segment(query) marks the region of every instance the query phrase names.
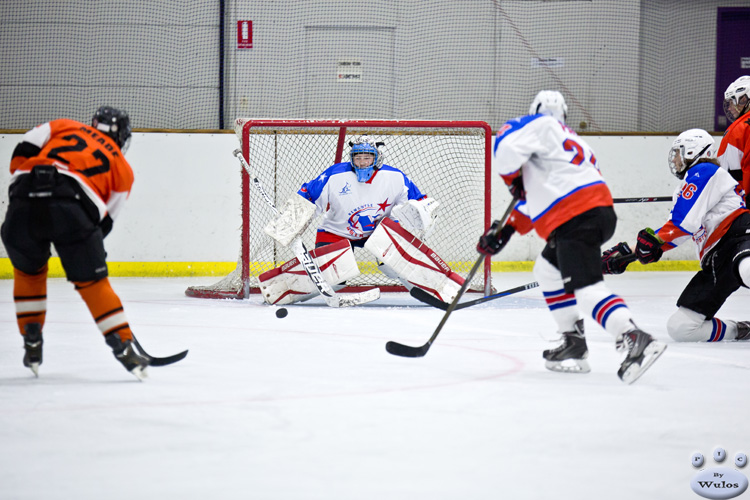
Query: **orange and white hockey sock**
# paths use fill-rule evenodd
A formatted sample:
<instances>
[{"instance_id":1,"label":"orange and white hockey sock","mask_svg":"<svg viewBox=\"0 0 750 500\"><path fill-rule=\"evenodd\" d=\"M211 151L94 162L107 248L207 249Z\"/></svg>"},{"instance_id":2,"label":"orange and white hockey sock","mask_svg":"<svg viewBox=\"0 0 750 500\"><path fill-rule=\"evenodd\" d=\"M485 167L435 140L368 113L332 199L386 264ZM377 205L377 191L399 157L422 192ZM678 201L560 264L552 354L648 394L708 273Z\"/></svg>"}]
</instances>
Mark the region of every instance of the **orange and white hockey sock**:
<instances>
[{"instance_id":1,"label":"orange and white hockey sock","mask_svg":"<svg viewBox=\"0 0 750 500\"><path fill-rule=\"evenodd\" d=\"M96 281L82 282L74 282L76 289L84 300L103 335L105 335L116 332L123 341L132 339L132 332L129 325L121 302L119 298L112 288L107 277Z\"/></svg>"},{"instance_id":2,"label":"orange and white hockey sock","mask_svg":"<svg viewBox=\"0 0 750 500\"><path fill-rule=\"evenodd\" d=\"M39 323L43 327L45 322L47 303L47 280L48 268L46 264L37 274L28 274L14 268L14 286L13 293L18 327L22 335L25 333L25 325L32 323Z\"/></svg>"}]
</instances>

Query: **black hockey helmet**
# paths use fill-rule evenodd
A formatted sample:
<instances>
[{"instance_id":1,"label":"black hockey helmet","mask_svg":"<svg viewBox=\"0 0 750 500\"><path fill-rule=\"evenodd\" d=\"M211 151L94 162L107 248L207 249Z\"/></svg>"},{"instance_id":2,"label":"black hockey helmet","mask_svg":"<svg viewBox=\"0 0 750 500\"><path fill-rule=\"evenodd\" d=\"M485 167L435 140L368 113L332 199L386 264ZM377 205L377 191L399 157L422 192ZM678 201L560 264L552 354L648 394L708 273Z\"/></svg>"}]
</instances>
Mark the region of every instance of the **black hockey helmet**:
<instances>
[{"instance_id":1,"label":"black hockey helmet","mask_svg":"<svg viewBox=\"0 0 750 500\"><path fill-rule=\"evenodd\" d=\"M114 140L124 154L129 145L132 131L128 114L123 110L118 109L108 106L101 106L95 113L92 119L92 127L106 134Z\"/></svg>"}]
</instances>

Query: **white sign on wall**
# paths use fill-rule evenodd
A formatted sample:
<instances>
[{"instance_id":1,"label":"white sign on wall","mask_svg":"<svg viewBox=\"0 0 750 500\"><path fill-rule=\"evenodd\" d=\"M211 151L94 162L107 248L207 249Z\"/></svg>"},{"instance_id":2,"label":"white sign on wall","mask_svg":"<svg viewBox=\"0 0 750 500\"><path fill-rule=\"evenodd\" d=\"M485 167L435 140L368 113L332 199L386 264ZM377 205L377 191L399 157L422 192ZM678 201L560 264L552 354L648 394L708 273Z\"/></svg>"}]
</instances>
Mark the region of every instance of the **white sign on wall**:
<instances>
[{"instance_id":1,"label":"white sign on wall","mask_svg":"<svg viewBox=\"0 0 750 500\"><path fill-rule=\"evenodd\" d=\"M750 67L750 57L741 57L741 68L744 69L749 69Z\"/></svg>"},{"instance_id":2,"label":"white sign on wall","mask_svg":"<svg viewBox=\"0 0 750 500\"><path fill-rule=\"evenodd\" d=\"M336 66L336 78L338 82L361 82L363 77L362 72L362 62L358 60L338 60Z\"/></svg>"}]
</instances>

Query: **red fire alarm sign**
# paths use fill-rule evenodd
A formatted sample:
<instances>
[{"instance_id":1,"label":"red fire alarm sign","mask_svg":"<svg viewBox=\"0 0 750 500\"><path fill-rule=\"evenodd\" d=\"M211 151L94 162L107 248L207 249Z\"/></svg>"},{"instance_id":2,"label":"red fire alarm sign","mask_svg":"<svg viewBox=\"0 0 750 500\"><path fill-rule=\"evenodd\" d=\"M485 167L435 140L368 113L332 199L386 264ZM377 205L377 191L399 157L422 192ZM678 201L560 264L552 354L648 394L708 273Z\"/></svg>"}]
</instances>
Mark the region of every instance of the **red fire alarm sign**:
<instances>
[{"instance_id":1,"label":"red fire alarm sign","mask_svg":"<svg viewBox=\"0 0 750 500\"><path fill-rule=\"evenodd\" d=\"M253 44L252 39L252 21L248 20L242 21L237 21L237 49L248 49L252 48Z\"/></svg>"}]
</instances>

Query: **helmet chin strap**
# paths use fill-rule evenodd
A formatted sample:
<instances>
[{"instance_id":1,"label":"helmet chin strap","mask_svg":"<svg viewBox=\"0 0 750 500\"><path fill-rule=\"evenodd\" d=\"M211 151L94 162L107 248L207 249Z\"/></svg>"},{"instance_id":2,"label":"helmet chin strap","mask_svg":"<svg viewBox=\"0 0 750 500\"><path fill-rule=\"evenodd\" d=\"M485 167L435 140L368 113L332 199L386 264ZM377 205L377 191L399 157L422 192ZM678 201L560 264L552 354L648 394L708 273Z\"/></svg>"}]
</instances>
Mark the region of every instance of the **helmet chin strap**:
<instances>
[{"instance_id":1,"label":"helmet chin strap","mask_svg":"<svg viewBox=\"0 0 750 500\"><path fill-rule=\"evenodd\" d=\"M708 144L696 155L692 159L688 160L684 160L685 164L685 168L680 172L681 176L679 179L684 179L687 172L693 166L698 163L702 156L711 146L711 144Z\"/></svg>"}]
</instances>

